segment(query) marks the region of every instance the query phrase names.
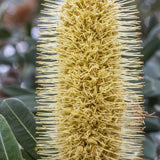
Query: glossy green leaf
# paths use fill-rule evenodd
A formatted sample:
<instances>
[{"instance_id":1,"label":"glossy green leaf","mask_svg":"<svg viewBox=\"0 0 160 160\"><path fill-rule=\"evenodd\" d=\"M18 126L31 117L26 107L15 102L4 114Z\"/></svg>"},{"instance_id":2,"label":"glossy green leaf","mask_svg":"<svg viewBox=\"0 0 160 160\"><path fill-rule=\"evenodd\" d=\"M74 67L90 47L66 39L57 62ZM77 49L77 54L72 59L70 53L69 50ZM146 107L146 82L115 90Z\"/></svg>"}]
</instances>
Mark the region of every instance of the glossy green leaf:
<instances>
[{"instance_id":1,"label":"glossy green leaf","mask_svg":"<svg viewBox=\"0 0 160 160\"><path fill-rule=\"evenodd\" d=\"M0 114L0 160L21 160L23 159L22 156L20 149L19 149L17 141L13 133L12 132L12 131L4 117Z\"/></svg>"},{"instance_id":2,"label":"glossy green leaf","mask_svg":"<svg viewBox=\"0 0 160 160\"><path fill-rule=\"evenodd\" d=\"M25 107L27 107L31 112L36 113L37 111L38 110L34 107L38 105L37 104L35 100L35 95L33 94L25 94L27 95L16 96L11 98L16 98L22 101L25 105ZM0 102L1 103L4 99L5 98L2 99L1 97Z\"/></svg>"},{"instance_id":3,"label":"glossy green leaf","mask_svg":"<svg viewBox=\"0 0 160 160\"><path fill-rule=\"evenodd\" d=\"M19 100L15 98L4 99L0 106L0 111L6 119L11 127L11 128L15 135L18 141L27 153L34 158L37 158L37 154L35 151L36 142L35 135L35 129L36 127L34 115L32 113L24 104L24 103Z\"/></svg>"},{"instance_id":4,"label":"glossy green leaf","mask_svg":"<svg viewBox=\"0 0 160 160\"><path fill-rule=\"evenodd\" d=\"M14 98L17 98L21 100L30 111L35 112L38 110L34 107L38 105L37 104L35 100L35 95L33 94L28 94L26 95L17 96Z\"/></svg>"}]
</instances>

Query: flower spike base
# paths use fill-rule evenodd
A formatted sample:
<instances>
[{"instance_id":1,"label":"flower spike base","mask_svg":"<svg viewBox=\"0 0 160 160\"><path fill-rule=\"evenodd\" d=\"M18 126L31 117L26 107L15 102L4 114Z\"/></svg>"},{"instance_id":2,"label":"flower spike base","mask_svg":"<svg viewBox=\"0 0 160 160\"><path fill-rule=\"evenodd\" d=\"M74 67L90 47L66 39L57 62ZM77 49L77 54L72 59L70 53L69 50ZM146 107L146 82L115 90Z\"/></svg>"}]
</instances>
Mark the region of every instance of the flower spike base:
<instances>
[{"instance_id":1,"label":"flower spike base","mask_svg":"<svg viewBox=\"0 0 160 160\"><path fill-rule=\"evenodd\" d=\"M67 0L61 1L45 0L44 6L43 15L40 19L41 38L39 39L38 52L39 50L37 63L41 66L37 68L40 74L38 77L37 100L38 104L37 123L40 124L37 128L38 138L38 153L43 160L136 160L141 154L141 142L143 137L142 128L143 118L144 120L143 112L141 108L142 100L140 89L142 85L140 81L141 69L140 55L139 51L141 42L139 39L139 27L136 15L137 12L136 7L131 0Z\"/></svg>"}]
</instances>

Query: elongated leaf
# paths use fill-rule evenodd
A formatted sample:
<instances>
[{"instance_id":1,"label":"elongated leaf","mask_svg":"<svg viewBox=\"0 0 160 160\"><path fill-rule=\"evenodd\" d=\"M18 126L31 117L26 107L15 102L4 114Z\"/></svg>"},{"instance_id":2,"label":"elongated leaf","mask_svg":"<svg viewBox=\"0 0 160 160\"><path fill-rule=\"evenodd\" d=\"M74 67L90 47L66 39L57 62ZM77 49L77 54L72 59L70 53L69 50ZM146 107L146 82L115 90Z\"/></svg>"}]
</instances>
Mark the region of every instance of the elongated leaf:
<instances>
[{"instance_id":1,"label":"elongated leaf","mask_svg":"<svg viewBox=\"0 0 160 160\"><path fill-rule=\"evenodd\" d=\"M4 117L0 114L0 160L20 160L24 159L22 157L21 151L19 149L18 144L14 135L7 122Z\"/></svg>"},{"instance_id":2,"label":"elongated leaf","mask_svg":"<svg viewBox=\"0 0 160 160\"><path fill-rule=\"evenodd\" d=\"M28 153L23 150L21 150L24 160L36 160L36 159L31 157Z\"/></svg>"},{"instance_id":3,"label":"elongated leaf","mask_svg":"<svg viewBox=\"0 0 160 160\"><path fill-rule=\"evenodd\" d=\"M11 98L16 98L22 101L25 105L25 107L27 107L31 112L36 113L37 111L38 110L34 107L38 105L37 104L35 100L35 94L25 94L27 95L16 96ZM3 98L1 98L0 101L0 103L5 99Z\"/></svg>"},{"instance_id":4,"label":"elongated leaf","mask_svg":"<svg viewBox=\"0 0 160 160\"><path fill-rule=\"evenodd\" d=\"M12 129L17 139L21 145L28 154L34 158L37 158L37 155L34 149L35 149L36 143L35 134L35 130L36 126L34 116L28 108L19 100L15 98L4 99L0 106L0 111L4 116L8 122Z\"/></svg>"},{"instance_id":5,"label":"elongated leaf","mask_svg":"<svg viewBox=\"0 0 160 160\"><path fill-rule=\"evenodd\" d=\"M151 30L155 28L154 27L158 24L158 20L155 13L153 12L152 11L151 17L148 28L147 29L147 34L151 31L153 31Z\"/></svg>"},{"instance_id":6,"label":"elongated leaf","mask_svg":"<svg viewBox=\"0 0 160 160\"><path fill-rule=\"evenodd\" d=\"M155 52L159 47L160 41L159 37L155 36L153 39L146 43L142 51L142 55L143 53L144 57L142 57L142 60L145 62L151 58L154 54Z\"/></svg>"},{"instance_id":7,"label":"elongated leaf","mask_svg":"<svg viewBox=\"0 0 160 160\"><path fill-rule=\"evenodd\" d=\"M34 106L38 105L37 104L35 100L35 95L33 94L26 94L28 95L17 96L13 98L17 98L21 100L26 106L29 110L35 113L37 110Z\"/></svg>"}]
</instances>

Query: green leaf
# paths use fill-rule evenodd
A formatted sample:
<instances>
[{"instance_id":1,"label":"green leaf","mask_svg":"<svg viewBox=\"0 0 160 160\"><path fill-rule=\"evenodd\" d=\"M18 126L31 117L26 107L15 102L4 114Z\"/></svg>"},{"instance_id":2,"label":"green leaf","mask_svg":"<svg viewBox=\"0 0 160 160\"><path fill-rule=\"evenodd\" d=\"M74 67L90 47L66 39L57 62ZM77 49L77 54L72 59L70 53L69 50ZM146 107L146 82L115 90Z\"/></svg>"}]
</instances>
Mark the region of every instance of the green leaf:
<instances>
[{"instance_id":1,"label":"green leaf","mask_svg":"<svg viewBox=\"0 0 160 160\"><path fill-rule=\"evenodd\" d=\"M145 63L149 58L150 60L150 57L152 57L157 49L159 48L160 40L156 35L154 38L153 36L153 39L146 43L142 51L142 55L144 55L142 58L142 59Z\"/></svg>"},{"instance_id":2,"label":"green leaf","mask_svg":"<svg viewBox=\"0 0 160 160\"><path fill-rule=\"evenodd\" d=\"M151 16L150 20L149 25L147 29L147 33L148 33L158 24L158 20L155 13L153 12L152 11L150 18Z\"/></svg>"},{"instance_id":3,"label":"green leaf","mask_svg":"<svg viewBox=\"0 0 160 160\"><path fill-rule=\"evenodd\" d=\"M152 30L148 36L148 37L147 41L146 41L142 51L142 55L143 53L144 57L142 57L142 59L145 63L149 58L150 60L150 57L154 55L155 51L159 48L160 40L159 35L158 37L158 33L160 33L160 25L156 25L158 26L155 26L153 30Z\"/></svg>"},{"instance_id":4,"label":"green leaf","mask_svg":"<svg viewBox=\"0 0 160 160\"><path fill-rule=\"evenodd\" d=\"M8 95L13 97L18 96L32 94L34 94L34 90L30 89L26 89L19 87L21 86L15 85L5 85L4 87L3 85L2 91Z\"/></svg>"},{"instance_id":5,"label":"green leaf","mask_svg":"<svg viewBox=\"0 0 160 160\"><path fill-rule=\"evenodd\" d=\"M27 107L31 112L36 113L37 111L38 110L34 107L37 106L36 100L35 99L35 95L33 94L26 94L28 95L24 95L12 97L12 98L16 98L22 101L25 105L25 107ZM0 98L0 104L4 99L5 98Z\"/></svg>"},{"instance_id":6,"label":"green leaf","mask_svg":"<svg viewBox=\"0 0 160 160\"><path fill-rule=\"evenodd\" d=\"M143 143L143 149L144 147L143 152L145 158L148 158L153 160L156 155L156 146L154 142L154 141L151 140L153 139L146 137L145 141Z\"/></svg>"},{"instance_id":7,"label":"green leaf","mask_svg":"<svg viewBox=\"0 0 160 160\"><path fill-rule=\"evenodd\" d=\"M23 159L22 156L20 149L19 150L18 144L14 135L7 122L4 117L0 114L0 160L21 160Z\"/></svg>"},{"instance_id":8,"label":"green leaf","mask_svg":"<svg viewBox=\"0 0 160 160\"><path fill-rule=\"evenodd\" d=\"M38 105L37 104L35 100L35 95L33 94L25 94L27 95L16 96L11 98L16 98L22 101L25 105L25 107L27 107L31 112L36 113L37 111L38 110L34 107ZM0 103L5 99L3 98L1 98L0 101Z\"/></svg>"},{"instance_id":9,"label":"green leaf","mask_svg":"<svg viewBox=\"0 0 160 160\"><path fill-rule=\"evenodd\" d=\"M38 105L37 104L35 100L35 95L33 94L29 94L27 95L18 96L14 97L17 98L21 100L30 111L35 112L38 110L34 107Z\"/></svg>"},{"instance_id":10,"label":"green leaf","mask_svg":"<svg viewBox=\"0 0 160 160\"><path fill-rule=\"evenodd\" d=\"M21 150L24 160L37 160L33 158L26 152L24 151L26 150Z\"/></svg>"},{"instance_id":11,"label":"green leaf","mask_svg":"<svg viewBox=\"0 0 160 160\"><path fill-rule=\"evenodd\" d=\"M18 141L27 153L34 158L37 158L37 154L35 151L36 143L35 134L35 130L36 126L34 116L30 110L24 105L24 103L19 100L15 98L10 98L3 100L3 101L0 106L0 111L6 119L11 127L11 128L15 135Z\"/></svg>"},{"instance_id":12,"label":"green leaf","mask_svg":"<svg viewBox=\"0 0 160 160\"><path fill-rule=\"evenodd\" d=\"M148 36L147 39L146 43L147 42L152 41L152 39L160 33L160 25L158 23L151 31Z\"/></svg>"},{"instance_id":13,"label":"green leaf","mask_svg":"<svg viewBox=\"0 0 160 160\"><path fill-rule=\"evenodd\" d=\"M157 118L150 117L146 117L145 119L145 123L146 129L145 127L145 132L149 132L160 131L160 120Z\"/></svg>"}]
</instances>

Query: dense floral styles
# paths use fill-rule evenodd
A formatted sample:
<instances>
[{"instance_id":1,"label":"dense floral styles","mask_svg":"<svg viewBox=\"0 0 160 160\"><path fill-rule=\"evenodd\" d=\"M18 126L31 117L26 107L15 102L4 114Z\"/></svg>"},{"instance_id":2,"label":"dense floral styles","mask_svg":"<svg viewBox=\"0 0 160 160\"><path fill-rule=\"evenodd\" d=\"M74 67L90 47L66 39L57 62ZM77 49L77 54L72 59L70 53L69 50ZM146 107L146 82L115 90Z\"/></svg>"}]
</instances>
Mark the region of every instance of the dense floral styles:
<instances>
[{"instance_id":1,"label":"dense floral styles","mask_svg":"<svg viewBox=\"0 0 160 160\"><path fill-rule=\"evenodd\" d=\"M131 0L77 0L53 1L47 0L45 3L45 9L41 12L45 15L41 17L40 22L41 36L38 47L39 51L38 62L41 66L36 69L41 73L38 82L40 86L37 90L37 100L39 104L37 118L42 127L37 128L39 134L37 147L42 159L49 160L116 160L120 159L127 160L133 160L140 155L141 146L140 143L142 131L143 113L140 106L141 102L141 95L139 89L141 87L140 76L139 48L138 29L138 21L135 15L137 11Z\"/></svg>"}]
</instances>

